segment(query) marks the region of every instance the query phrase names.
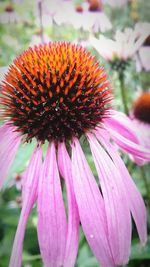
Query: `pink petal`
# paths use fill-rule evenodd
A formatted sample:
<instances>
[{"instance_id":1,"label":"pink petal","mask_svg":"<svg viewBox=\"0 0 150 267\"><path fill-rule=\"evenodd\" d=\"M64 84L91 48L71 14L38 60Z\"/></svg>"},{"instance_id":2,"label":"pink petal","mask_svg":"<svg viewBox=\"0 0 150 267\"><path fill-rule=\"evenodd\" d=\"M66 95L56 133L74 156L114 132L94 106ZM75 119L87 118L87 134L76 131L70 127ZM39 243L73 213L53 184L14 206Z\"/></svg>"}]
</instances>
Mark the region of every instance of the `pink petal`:
<instances>
[{"instance_id":1,"label":"pink petal","mask_svg":"<svg viewBox=\"0 0 150 267\"><path fill-rule=\"evenodd\" d=\"M144 147L134 143L131 141L127 139L119 133L114 131L110 129L109 130L109 131L113 137L113 139L117 144L119 146L125 151L137 158L143 159L147 161L150 161L150 150L145 148Z\"/></svg>"},{"instance_id":2,"label":"pink petal","mask_svg":"<svg viewBox=\"0 0 150 267\"><path fill-rule=\"evenodd\" d=\"M18 148L20 144L21 139L16 132L12 131L14 130L14 128L9 126L6 124L5 124L0 127L0 189L2 186L4 181L8 174L8 172L11 166L16 154Z\"/></svg>"},{"instance_id":3,"label":"pink petal","mask_svg":"<svg viewBox=\"0 0 150 267\"><path fill-rule=\"evenodd\" d=\"M110 245L116 265L123 265L127 263L129 258L130 249L131 241L131 219L126 193L124 189L124 185L121 178L120 174L118 170L111 159L98 142L96 138L92 135L88 134L89 141L93 157L97 171L104 199L106 215L107 219L108 231L108 237Z\"/></svg>"},{"instance_id":4,"label":"pink petal","mask_svg":"<svg viewBox=\"0 0 150 267\"><path fill-rule=\"evenodd\" d=\"M75 264L77 254L78 250L79 230L79 216L77 206L73 189L72 173L71 168L71 160L69 156L64 143L60 143L58 147L58 159L59 169L61 173L61 174L65 179L67 193L68 203L68 223L67 236L65 253L65 257L63 267L73 267Z\"/></svg>"},{"instance_id":5,"label":"pink petal","mask_svg":"<svg viewBox=\"0 0 150 267\"><path fill-rule=\"evenodd\" d=\"M116 142L118 146L128 153L134 156L134 157L138 159L136 160L141 162L142 159L148 161L150 161L150 150L139 144L138 135L137 137L135 130L136 130L136 126L134 129L133 125L134 125L128 117L118 112L114 112L110 117L105 120L105 126L111 135L114 141Z\"/></svg>"},{"instance_id":6,"label":"pink petal","mask_svg":"<svg viewBox=\"0 0 150 267\"><path fill-rule=\"evenodd\" d=\"M136 224L140 239L142 244L144 244L146 242L147 238L147 231L146 214L146 210L144 202L140 193L137 189L124 163L115 149L114 146L109 143L101 138L101 140L105 146L114 162L117 168L118 170L119 168L121 175L122 173L122 178L128 199L129 206L133 217Z\"/></svg>"},{"instance_id":7,"label":"pink petal","mask_svg":"<svg viewBox=\"0 0 150 267\"><path fill-rule=\"evenodd\" d=\"M72 161L73 175L73 179L75 194L79 212L80 218L85 235L88 242L94 254L98 260L102 265L102 266L109 267L115 266L111 253L107 237L107 224L105 215L104 204L103 199L101 195L97 184L88 165L81 148L78 140L74 139L72 146Z\"/></svg>"},{"instance_id":8,"label":"pink petal","mask_svg":"<svg viewBox=\"0 0 150 267\"><path fill-rule=\"evenodd\" d=\"M136 126L134 129L132 121L127 117L124 113L113 110L112 109L109 117L105 119L105 125L106 125L114 130L118 129L117 130L119 133L120 131L122 135L126 138L133 142L138 144L139 142L136 132Z\"/></svg>"},{"instance_id":9,"label":"pink petal","mask_svg":"<svg viewBox=\"0 0 150 267\"><path fill-rule=\"evenodd\" d=\"M33 206L36 200L37 196L38 181L42 164L42 157L41 148L37 147L34 152L29 164L27 171L26 171L24 187L24 195L22 208L17 230L14 241L9 267L20 267L21 265L22 257L23 243L25 232L27 221Z\"/></svg>"},{"instance_id":10,"label":"pink petal","mask_svg":"<svg viewBox=\"0 0 150 267\"><path fill-rule=\"evenodd\" d=\"M58 267L63 266L64 257L65 251L67 228L65 209L63 199L60 181L56 159L56 154L55 147L54 143L51 143L48 148L43 167L39 185L38 200L38 236L41 254L45 265L45 267Z\"/></svg>"}]
</instances>

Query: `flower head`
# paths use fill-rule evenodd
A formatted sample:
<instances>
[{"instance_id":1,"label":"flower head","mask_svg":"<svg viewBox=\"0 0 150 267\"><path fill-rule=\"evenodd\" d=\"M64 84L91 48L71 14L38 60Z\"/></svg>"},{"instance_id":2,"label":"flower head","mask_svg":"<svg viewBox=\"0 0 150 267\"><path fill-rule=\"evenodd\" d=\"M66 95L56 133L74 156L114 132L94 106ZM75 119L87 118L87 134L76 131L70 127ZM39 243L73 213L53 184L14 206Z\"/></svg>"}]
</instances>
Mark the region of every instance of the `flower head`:
<instances>
[{"instance_id":1,"label":"flower head","mask_svg":"<svg viewBox=\"0 0 150 267\"><path fill-rule=\"evenodd\" d=\"M13 5L12 4L8 4L8 6L7 4L4 10L4 12L1 12L0 17L0 23L3 24L13 23L17 23L21 21L21 19L18 14L17 14Z\"/></svg>"},{"instance_id":2,"label":"flower head","mask_svg":"<svg viewBox=\"0 0 150 267\"><path fill-rule=\"evenodd\" d=\"M144 93L140 96L138 98L134 103L133 108L133 113L136 119L137 119L142 122L144 122L150 124L150 92L146 92Z\"/></svg>"},{"instance_id":3,"label":"flower head","mask_svg":"<svg viewBox=\"0 0 150 267\"><path fill-rule=\"evenodd\" d=\"M9 123L16 126L16 130L27 136L28 141L35 136L38 141L44 142L46 140L50 141L54 140L62 141L67 139L71 139L75 136L79 138L83 134L91 129L95 128L106 115L108 107L107 105L111 99L111 93L105 72L88 52L81 47L65 43L50 43L47 45L31 48L18 57L10 67L8 72L2 85L1 104L5 107L3 114L4 119L9 119Z\"/></svg>"},{"instance_id":4,"label":"flower head","mask_svg":"<svg viewBox=\"0 0 150 267\"><path fill-rule=\"evenodd\" d=\"M150 147L150 142L149 144L150 136L150 91L142 93L135 101L134 101L131 113L130 112L130 116L132 123L134 126L136 130L139 142L142 146L149 149ZM142 165L148 162L146 161L148 160L142 160L137 157L131 157L137 164Z\"/></svg>"},{"instance_id":5,"label":"flower head","mask_svg":"<svg viewBox=\"0 0 150 267\"><path fill-rule=\"evenodd\" d=\"M91 11L96 11L94 12L99 11L102 9L102 2L99 0L89 0L88 3L89 1L89 5L88 10Z\"/></svg>"},{"instance_id":6,"label":"flower head","mask_svg":"<svg viewBox=\"0 0 150 267\"><path fill-rule=\"evenodd\" d=\"M76 5L75 9L76 11L77 12L82 13L83 12L83 8L82 5Z\"/></svg>"},{"instance_id":7,"label":"flower head","mask_svg":"<svg viewBox=\"0 0 150 267\"><path fill-rule=\"evenodd\" d=\"M97 7L97 9L93 6L92 2L98 2L96 1L91 1L91 3L84 3L80 5L75 6L71 1L67 2L66 3L65 1L61 3L61 6L56 14L55 14L54 18L55 22L59 25L64 24L70 24L76 29L81 29L81 28L86 31L90 31L99 32L99 31L104 32L111 29L112 27L111 23L107 16Z\"/></svg>"},{"instance_id":8,"label":"flower head","mask_svg":"<svg viewBox=\"0 0 150 267\"><path fill-rule=\"evenodd\" d=\"M1 171L0 184L2 186L21 142L36 139L37 145L22 178L22 208L11 256L9 267L17 267L21 266L23 243L26 225L33 206L37 201L38 219L37 232L41 256L46 267L74 267L78 250L79 228L80 221L88 242L97 260L105 267L112 267L126 264L129 260L131 237L131 213L136 224L142 245L146 242L147 235L146 230L146 212L144 203L125 166L111 142L110 138L121 144L124 148L140 158L150 159L150 152L138 144L136 135L128 123L128 119L119 113L112 110L110 103L112 97L110 86L104 71L90 54L82 47L62 42L37 46L30 48L15 59L13 63L9 68L1 84L0 100L1 114L5 122L0 128L0 167ZM80 144L81 134L86 138L91 150L99 179L99 186L92 173ZM67 195L67 217L63 198L61 179L64 179ZM48 142L47 152L43 162L42 144Z\"/></svg>"},{"instance_id":9,"label":"flower head","mask_svg":"<svg viewBox=\"0 0 150 267\"><path fill-rule=\"evenodd\" d=\"M10 11L10 13L15 11L14 10L14 9L12 5L7 5L5 9L5 11L9 13Z\"/></svg>"}]
</instances>

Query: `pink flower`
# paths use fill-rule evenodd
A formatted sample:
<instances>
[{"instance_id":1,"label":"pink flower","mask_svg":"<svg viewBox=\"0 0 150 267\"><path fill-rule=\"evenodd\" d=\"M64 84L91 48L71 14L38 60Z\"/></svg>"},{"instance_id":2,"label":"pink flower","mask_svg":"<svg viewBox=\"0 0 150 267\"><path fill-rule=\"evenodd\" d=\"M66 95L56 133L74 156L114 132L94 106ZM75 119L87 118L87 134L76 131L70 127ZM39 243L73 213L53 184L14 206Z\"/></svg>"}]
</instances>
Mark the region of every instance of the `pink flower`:
<instances>
[{"instance_id":1,"label":"pink flower","mask_svg":"<svg viewBox=\"0 0 150 267\"><path fill-rule=\"evenodd\" d=\"M126 60L132 58L142 45L149 34L150 30L150 24L144 23L137 23L134 29L128 28L126 28L124 32L119 31L119 30L116 32L114 40L113 39L109 39L102 35L100 35L99 39L92 37L91 36L90 41L93 46L99 53L99 54L107 60L111 61L115 59Z\"/></svg>"},{"instance_id":2,"label":"pink flower","mask_svg":"<svg viewBox=\"0 0 150 267\"><path fill-rule=\"evenodd\" d=\"M133 121L126 115L120 112L113 111L111 120L111 122L109 118L106 119L105 124L106 127L109 127L109 131L111 132L111 137L113 137L113 140L118 146L120 148L125 152L126 152L131 156L132 154L132 159L134 158L137 164L141 165L142 164L150 161L149 157L147 153L149 149L149 148L145 146L143 142L140 141L139 136L139 129L138 129L136 124L133 124ZM142 156L141 151L140 153L138 147L140 146L138 145L142 146L142 150L146 152L145 157ZM117 124L118 131L120 127L121 132L115 132L116 130L116 122ZM134 144L131 148L131 139ZM142 131L141 134L142 136ZM126 142L125 140L126 137Z\"/></svg>"},{"instance_id":3,"label":"pink flower","mask_svg":"<svg viewBox=\"0 0 150 267\"><path fill-rule=\"evenodd\" d=\"M131 214L134 219L141 243L145 244L147 238L146 227L146 212L143 200L114 146L110 141L110 137L121 143L124 148L142 159L150 159L150 151L144 148L138 144L136 135L128 123L128 119L119 113L112 110L111 105L111 89L105 73L93 56L82 47L64 42L55 42L30 48L14 60L13 64L9 68L1 85L1 116L5 122L0 128L0 167L1 171L0 184L2 186L21 142L32 142L33 137L38 141L26 171L23 176L22 199L22 208L11 256L9 267L17 267L21 266L22 251L26 225L33 206L37 201L38 219L37 229L40 251L45 267L71 267L75 265L78 248L79 232L79 223L81 222L84 233L93 253L103 267L123 265L129 261L131 238ZM97 171L99 182L98 184L88 164L80 143L80 136L85 137L90 148ZM68 217L67 219L64 205L61 180L66 186ZM42 143L48 143L47 153L42 163Z\"/></svg>"}]
</instances>

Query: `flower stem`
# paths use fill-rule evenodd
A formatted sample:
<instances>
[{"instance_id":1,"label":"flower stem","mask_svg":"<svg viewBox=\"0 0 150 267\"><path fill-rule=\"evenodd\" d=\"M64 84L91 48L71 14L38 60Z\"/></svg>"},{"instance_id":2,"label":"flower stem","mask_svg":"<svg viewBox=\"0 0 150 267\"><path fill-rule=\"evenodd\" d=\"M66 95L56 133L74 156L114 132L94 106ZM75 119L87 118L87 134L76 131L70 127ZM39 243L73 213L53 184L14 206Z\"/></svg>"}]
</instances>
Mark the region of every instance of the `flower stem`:
<instances>
[{"instance_id":1,"label":"flower stem","mask_svg":"<svg viewBox=\"0 0 150 267\"><path fill-rule=\"evenodd\" d=\"M40 32L41 42L44 43L44 38L43 31L44 33L43 27L42 14L42 1L39 1L38 4L39 15L40 25Z\"/></svg>"},{"instance_id":2,"label":"flower stem","mask_svg":"<svg viewBox=\"0 0 150 267\"><path fill-rule=\"evenodd\" d=\"M150 206L150 185L146 174L146 170L145 170L144 166L141 166L140 168L143 181L145 186L147 197L147 199Z\"/></svg>"},{"instance_id":3,"label":"flower stem","mask_svg":"<svg viewBox=\"0 0 150 267\"><path fill-rule=\"evenodd\" d=\"M124 79L124 74L122 73L119 74L120 86L121 94L122 102L124 107L124 111L127 115L129 111L129 109L128 111L127 98L126 91Z\"/></svg>"}]
</instances>

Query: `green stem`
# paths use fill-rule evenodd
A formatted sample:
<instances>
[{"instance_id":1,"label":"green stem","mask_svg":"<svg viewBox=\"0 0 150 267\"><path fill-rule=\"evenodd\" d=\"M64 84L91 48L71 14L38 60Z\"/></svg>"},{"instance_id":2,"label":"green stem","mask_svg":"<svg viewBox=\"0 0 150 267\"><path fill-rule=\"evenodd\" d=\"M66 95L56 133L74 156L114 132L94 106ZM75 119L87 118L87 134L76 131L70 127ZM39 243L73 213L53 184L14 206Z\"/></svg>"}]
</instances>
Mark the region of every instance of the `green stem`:
<instances>
[{"instance_id":1,"label":"green stem","mask_svg":"<svg viewBox=\"0 0 150 267\"><path fill-rule=\"evenodd\" d=\"M124 107L124 111L127 115L128 114L129 110L128 111L127 98L126 91L124 79L124 74L119 74L120 86L121 94L122 102Z\"/></svg>"},{"instance_id":2,"label":"green stem","mask_svg":"<svg viewBox=\"0 0 150 267\"><path fill-rule=\"evenodd\" d=\"M41 260L41 255L26 255L24 256L23 257L23 262L33 261L40 260Z\"/></svg>"},{"instance_id":3,"label":"green stem","mask_svg":"<svg viewBox=\"0 0 150 267\"><path fill-rule=\"evenodd\" d=\"M42 15L43 17L42 8L42 1L39 1L38 6L39 13L40 27L40 32L41 42L44 43L44 35L43 22Z\"/></svg>"},{"instance_id":4,"label":"green stem","mask_svg":"<svg viewBox=\"0 0 150 267\"><path fill-rule=\"evenodd\" d=\"M134 166L135 166L133 161L129 160L129 162L127 166L128 166L128 169L129 173L132 173Z\"/></svg>"},{"instance_id":5,"label":"green stem","mask_svg":"<svg viewBox=\"0 0 150 267\"><path fill-rule=\"evenodd\" d=\"M148 202L150 206L150 185L148 181L148 180L144 166L142 166L140 167L142 178L145 186Z\"/></svg>"}]
</instances>

